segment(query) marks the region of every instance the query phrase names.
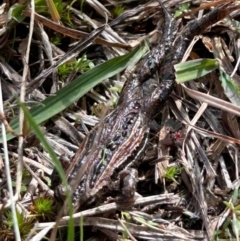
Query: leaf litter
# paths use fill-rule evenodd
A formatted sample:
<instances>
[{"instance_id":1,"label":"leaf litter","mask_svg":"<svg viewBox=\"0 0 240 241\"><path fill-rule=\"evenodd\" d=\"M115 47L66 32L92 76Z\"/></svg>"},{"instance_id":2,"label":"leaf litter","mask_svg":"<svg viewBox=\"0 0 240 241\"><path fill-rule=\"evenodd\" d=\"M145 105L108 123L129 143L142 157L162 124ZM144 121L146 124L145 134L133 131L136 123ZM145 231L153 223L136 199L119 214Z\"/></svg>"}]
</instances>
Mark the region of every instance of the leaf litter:
<instances>
[{"instance_id":1,"label":"leaf litter","mask_svg":"<svg viewBox=\"0 0 240 241\"><path fill-rule=\"evenodd\" d=\"M142 162L139 167L139 181L137 189L139 195L134 208L125 215L119 212L115 215L106 215L107 212L115 213L117 207L112 203L105 203L100 206L82 211L74 216L75 225L79 227L79 217L84 216L83 226L95 226L95 231L89 233L89 229L84 228L85 238L104 238L108 240L117 240L128 236L133 240L184 240L239 239L238 223L240 218L238 213L239 193L239 141L240 137L239 122L239 70L233 72L239 58L239 23L236 19L239 14L239 10L232 14L235 20L230 17L217 23L194 42L186 55L185 60L205 58L218 59L220 67L208 74L185 84L177 86L168 103L160 115L151 125L151 139ZM25 79L26 91L25 103L29 108L34 107L66 86L82 73L72 67L84 54L91 63L84 71L93 69L98 65L111 59L128 53L129 49L145 40L149 46L156 44L159 38L156 29L160 14L158 1L139 2L129 1L86 1L81 3L54 1L56 8L53 13L48 11L48 7L44 1L35 1L36 9L29 59L27 75ZM118 73L109 77L62 111L42 124L41 128L52 148L60 159L70 160L78 148L78 145L100 119L115 107L123 83L121 79L122 69ZM0 64L4 113L1 120L10 123L18 117L19 109L16 96L20 94L21 81L23 74L25 47L29 29L29 19L31 12L26 2L9 2L2 6L3 10L0 20ZM28 207L33 204L32 200L45 195L53 198L54 178L50 175L53 171L53 166L49 157L35 137L25 127L23 151L23 162L31 177L30 180L22 173L21 187L26 187L16 205L26 219L32 214ZM199 2L185 1L190 5L182 7L182 0L164 1L165 7L174 15L177 11L183 25L197 17L202 11L207 12L224 1ZM8 142L11 177L14 181L19 155L17 151L19 141L15 138ZM36 221L34 232L29 232L28 240L34 237L40 240L48 233L50 224ZM1 165L1 209L6 208L9 197L6 185L6 173ZM9 222L1 222L0 239L14 240L13 229ZM63 64L69 73L61 79L57 68ZM157 84L155 75L145 90ZM68 217L60 219L59 224L63 226L67 225ZM9 215L1 212L2 220L9 219ZM53 15L57 11L61 20L54 19ZM173 180L164 177L172 175ZM64 229L61 235L67 235Z\"/></svg>"}]
</instances>

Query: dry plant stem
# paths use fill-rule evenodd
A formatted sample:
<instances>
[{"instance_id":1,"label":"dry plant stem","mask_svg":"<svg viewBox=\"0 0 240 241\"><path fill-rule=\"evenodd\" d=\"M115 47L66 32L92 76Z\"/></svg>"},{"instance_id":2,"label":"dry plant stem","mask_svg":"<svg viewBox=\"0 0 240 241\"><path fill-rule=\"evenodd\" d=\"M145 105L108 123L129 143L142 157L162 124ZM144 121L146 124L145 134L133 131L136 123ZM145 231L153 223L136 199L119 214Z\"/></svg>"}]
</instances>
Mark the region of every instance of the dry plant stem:
<instances>
[{"instance_id":1,"label":"dry plant stem","mask_svg":"<svg viewBox=\"0 0 240 241\"><path fill-rule=\"evenodd\" d=\"M35 21L42 23L45 26L54 30L55 31L67 36L71 37L71 38L80 40L83 38L88 36L89 34L84 32L69 28L56 23L36 13L34 13ZM127 49L131 49L131 46L124 44L120 43L116 43L110 42L99 37L94 40L94 43L108 46L113 47L117 47ZM24 17L25 16L28 17L32 14L32 10L28 8L23 12Z\"/></svg>"},{"instance_id":2,"label":"dry plant stem","mask_svg":"<svg viewBox=\"0 0 240 241\"><path fill-rule=\"evenodd\" d=\"M52 190L41 180L42 179L38 177L35 172L32 171L30 167L26 164L24 165L27 170L32 176L33 177L38 181L39 185L42 189L42 190L47 192L50 196L53 196L54 194Z\"/></svg>"},{"instance_id":3,"label":"dry plant stem","mask_svg":"<svg viewBox=\"0 0 240 241\"><path fill-rule=\"evenodd\" d=\"M18 241L22 240L21 239L18 224L16 213L15 204L14 195L13 197L12 183L10 171L9 159L7 143L6 132L5 126L3 122L2 123L1 127L2 129L2 134L4 151L5 169L6 174L7 178L7 183L9 194L9 199L10 199L6 205L1 205L0 206L0 211L5 206L5 207L10 205L11 207L13 223L15 235L15 239ZM0 82L0 111L3 112L3 106L2 89L1 80Z\"/></svg>"},{"instance_id":4,"label":"dry plant stem","mask_svg":"<svg viewBox=\"0 0 240 241\"><path fill-rule=\"evenodd\" d=\"M234 147L235 151L235 156L234 154L235 159L234 157L235 161L235 167L236 171L235 169L236 180L239 180L239 173L238 160L239 152L238 148Z\"/></svg>"},{"instance_id":5,"label":"dry plant stem","mask_svg":"<svg viewBox=\"0 0 240 241\"><path fill-rule=\"evenodd\" d=\"M9 124L3 112L1 110L0 112L0 119L5 126L6 130L12 134L12 135L17 137L22 136L17 133L15 132L14 131Z\"/></svg>"},{"instance_id":6,"label":"dry plant stem","mask_svg":"<svg viewBox=\"0 0 240 241\"><path fill-rule=\"evenodd\" d=\"M225 101L210 95L208 95L204 93L187 88L183 83L182 85L183 87L186 92L191 98L196 99L200 101L204 102L211 106L224 110L224 111L229 112L235 115L240 116L240 107L234 105L229 102Z\"/></svg>"},{"instance_id":7,"label":"dry plant stem","mask_svg":"<svg viewBox=\"0 0 240 241\"><path fill-rule=\"evenodd\" d=\"M220 156L218 161L220 165L219 165L221 169L221 173L223 178L225 182L226 188L229 190L233 190L233 184L232 184L230 176L227 170L226 164L222 155Z\"/></svg>"},{"instance_id":8,"label":"dry plant stem","mask_svg":"<svg viewBox=\"0 0 240 241\"><path fill-rule=\"evenodd\" d=\"M192 125L189 120L185 119L180 112L175 112L175 114L177 114L179 120L180 120L185 124L191 126L191 128L197 132L201 135L210 137L215 138L216 138L223 141L227 143L236 144L240 145L240 141L238 139L234 138L231 137L226 135L220 134L219 133L207 130L204 129L197 126ZM173 107L173 102L169 101L169 104L170 102Z\"/></svg>"},{"instance_id":9,"label":"dry plant stem","mask_svg":"<svg viewBox=\"0 0 240 241\"><path fill-rule=\"evenodd\" d=\"M213 1L209 3L203 4L203 5L188 12L184 13L183 13L178 17L181 18L183 18L181 17L192 15L200 11L201 10L209 9L209 8L220 5L221 4L233 2L235 0L220 0L218 1Z\"/></svg>"},{"instance_id":10,"label":"dry plant stem","mask_svg":"<svg viewBox=\"0 0 240 241\"><path fill-rule=\"evenodd\" d=\"M154 204L162 204L160 205L167 204L174 204L180 201L179 196L172 193L167 193L169 194L162 194L153 196L145 197L141 197L136 199L134 205L136 207L149 205ZM95 208L85 210L74 214L73 217L74 219L78 219L81 217L95 216L98 215L103 214L107 212L111 212L117 210L118 206L115 202L107 204L106 204L99 206ZM69 216L65 216L59 221L68 221L70 217Z\"/></svg>"},{"instance_id":11,"label":"dry plant stem","mask_svg":"<svg viewBox=\"0 0 240 241\"><path fill-rule=\"evenodd\" d=\"M50 225L44 229L39 232L36 231L38 231L37 229L38 223L35 223L33 228L31 230L26 238L26 241L33 240L41 240L41 238L44 238L48 231L48 230L52 228L52 226ZM45 232L43 235L42 233L45 231ZM32 238L33 237L35 238Z\"/></svg>"},{"instance_id":12,"label":"dry plant stem","mask_svg":"<svg viewBox=\"0 0 240 241\"><path fill-rule=\"evenodd\" d=\"M87 3L92 7L101 15L104 17L106 17L106 15L109 17L111 17L111 14L105 6L101 4L98 0L86 0Z\"/></svg>"},{"instance_id":13,"label":"dry plant stem","mask_svg":"<svg viewBox=\"0 0 240 241\"><path fill-rule=\"evenodd\" d=\"M171 229L171 226L169 229L164 227L152 227L141 225L136 224L128 223L125 222L128 228L129 232L130 232L135 236L139 238L143 238L145 240L190 240L196 240L191 234L187 232L183 233L178 231L177 227L175 227ZM84 219L84 226L95 226L99 228L103 228L117 232L123 232L126 230L119 223L117 220L111 220L106 218L98 217L88 217ZM79 222L79 220L76 220L76 226ZM179 239L174 239L176 237Z\"/></svg>"},{"instance_id":14,"label":"dry plant stem","mask_svg":"<svg viewBox=\"0 0 240 241\"><path fill-rule=\"evenodd\" d=\"M131 240L136 241L137 241L133 236L129 230L128 229L126 225L126 224L123 223L121 219L118 218L118 220L121 225L125 230L131 239Z\"/></svg>"},{"instance_id":15,"label":"dry plant stem","mask_svg":"<svg viewBox=\"0 0 240 241\"><path fill-rule=\"evenodd\" d=\"M240 62L240 57L239 55L235 68L234 66L234 71L233 69L232 73L230 77L232 78L236 73L238 69Z\"/></svg>"},{"instance_id":16,"label":"dry plant stem","mask_svg":"<svg viewBox=\"0 0 240 241\"><path fill-rule=\"evenodd\" d=\"M21 87L20 98L20 102L24 103L25 101L26 85L27 81L27 77L29 69L28 63L29 61L30 48L32 37L34 25L34 17L35 5L34 0L31 0L31 6L33 10L31 14L30 26L29 30L29 34L26 52L25 56L23 56L23 63L24 67L23 71ZM20 195L20 192L22 179L23 165L23 144L24 140L23 136L19 136L18 155L17 175L16 184L16 191L15 195L17 199ZM24 113L22 109L20 109L19 118L19 125L20 133L23 133L24 117Z\"/></svg>"},{"instance_id":17,"label":"dry plant stem","mask_svg":"<svg viewBox=\"0 0 240 241\"><path fill-rule=\"evenodd\" d=\"M181 62L186 62L192 50L192 49L196 43L199 39L200 38L199 35L197 36L195 36L189 45L189 47L187 49Z\"/></svg>"},{"instance_id":18,"label":"dry plant stem","mask_svg":"<svg viewBox=\"0 0 240 241\"><path fill-rule=\"evenodd\" d=\"M165 225L165 227L154 227L152 226L151 228L147 226L128 223L129 224L126 224L131 233L135 236L141 238L145 240L163 240L167 241L167 240L171 241L188 240L186 241L193 240L191 241L202 240L207 240L203 238L206 236L201 233L200 232L200 236L195 232L192 234L174 225ZM125 230L120 226L118 221L116 220L112 220L105 218L97 217L90 217L92 218L88 218L84 219L84 226L94 226L96 225L99 229L101 228L113 231L114 232L124 232ZM44 229L52 226L54 224L52 223L39 223L38 225L38 229ZM79 220L76 220L76 225L79 225Z\"/></svg>"},{"instance_id":19,"label":"dry plant stem","mask_svg":"<svg viewBox=\"0 0 240 241\"><path fill-rule=\"evenodd\" d=\"M191 179L192 186L188 187L191 192L192 192L199 204L204 215L203 214L203 219L205 223L206 228L209 232L211 237L214 231L214 228L210 228L212 227L212 225L211 221L207 218L207 214L206 210L207 210L205 198L203 192L203 182L201 179L202 173L201 175L200 171L198 167L198 164L193 158L191 154L191 149L196 148L196 149L200 147L200 145L199 144L191 143L191 141L187 140L185 140L185 147L182 152L186 154L182 156L182 162L185 168L184 168L187 172ZM226 186L232 190L232 186L233 186L231 182L227 171L226 170L225 164L223 158L220 156L216 162L221 164L220 165ZM176 118L181 120L180 114L181 115L185 112L181 109L182 110L176 110L176 109L172 103L170 101L170 108L173 109L178 118ZM209 173L211 166L207 166L207 163L204 161L206 168L207 174L209 177ZM188 158L188 162L184 160L185 164L183 162L183 157L186 155ZM185 115L185 120L188 120L188 116ZM211 179L211 177L209 179L213 181L215 180L215 178ZM224 138L222 140L226 140L229 138ZM190 168L186 168L187 165ZM205 180L209 178L207 176ZM208 133L207 136L209 137ZM194 164L196 162L194 166L193 162ZM214 134L216 133L211 133ZM183 151L186 150L185 152ZM212 164L211 162L210 165Z\"/></svg>"},{"instance_id":20,"label":"dry plant stem","mask_svg":"<svg viewBox=\"0 0 240 241\"><path fill-rule=\"evenodd\" d=\"M52 173L51 169L38 162L36 162L36 161L26 157L23 157L24 164L25 162L27 166L28 165L34 166L34 167L39 169L44 172L48 175L51 175ZM9 156L10 155L15 158L18 158L18 155L17 154L13 152L9 152Z\"/></svg>"},{"instance_id":21,"label":"dry plant stem","mask_svg":"<svg viewBox=\"0 0 240 241\"><path fill-rule=\"evenodd\" d=\"M120 37L109 25L105 28L105 30L102 34L102 35L107 41L115 43L115 42L119 43L126 44L125 40ZM102 25L99 21L94 20L85 14L73 8L70 8L71 12L72 12L79 18L85 21L94 29L95 29ZM127 53L127 51L123 49L115 48L114 49L118 55L122 55Z\"/></svg>"},{"instance_id":22,"label":"dry plant stem","mask_svg":"<svg viewBox=\"0 0 240 241\"><path fill-rule=\"evenodd\" d=\"M41 224L36 222L34 226L31 230L31 231L26 239L26 241L41 240L42 240L47 237L46 236L49 231L54 225L54 223L48 223L48 225L43 228L39 227L41 226ZM41 229L41 231L38 230Z\"/></svg>"},{"instance_id":23,"label":"dry plant stem","mask_svg":"<svg viewBox=\"0 0 240 241\"><path fill-rule=\"evenodd\" d=\"M64 63L69 60L75 56L81 51L83 50L88 46L100 35L102 31L104 31L106 25L104 25L92 31L92 32L88 34L88 36L80 41L72 48L65 54L64 54L62 58L57 61L52 65L48 68L40 73L37 77L28 84L26 92L27 94L29 93L41 85L45 80L47 76L51 73L60 65Z\"/></svg>"}]
</instances>

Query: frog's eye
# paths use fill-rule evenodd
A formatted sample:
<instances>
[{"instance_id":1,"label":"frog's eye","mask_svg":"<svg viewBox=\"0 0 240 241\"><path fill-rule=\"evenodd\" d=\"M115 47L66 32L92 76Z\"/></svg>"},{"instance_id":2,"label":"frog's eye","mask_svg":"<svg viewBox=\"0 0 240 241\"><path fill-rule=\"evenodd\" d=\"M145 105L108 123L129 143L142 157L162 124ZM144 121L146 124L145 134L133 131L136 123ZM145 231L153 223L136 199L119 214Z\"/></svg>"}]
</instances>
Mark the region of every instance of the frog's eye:
<instances>
[{"instance_id":1,"label":"frog's eye","mask_svg":"<svg viewBox=\"0 0 240 241\"><path fill-rule=\"evenodd\" d=\"M66 191L67 191L65 186L62 184L60 184L56 189L54 194L56 198L60 199L58 200L64 201L66 198ZM70 186L68 186L68 187L70 191Z\"/></svg>"}]
</instances>

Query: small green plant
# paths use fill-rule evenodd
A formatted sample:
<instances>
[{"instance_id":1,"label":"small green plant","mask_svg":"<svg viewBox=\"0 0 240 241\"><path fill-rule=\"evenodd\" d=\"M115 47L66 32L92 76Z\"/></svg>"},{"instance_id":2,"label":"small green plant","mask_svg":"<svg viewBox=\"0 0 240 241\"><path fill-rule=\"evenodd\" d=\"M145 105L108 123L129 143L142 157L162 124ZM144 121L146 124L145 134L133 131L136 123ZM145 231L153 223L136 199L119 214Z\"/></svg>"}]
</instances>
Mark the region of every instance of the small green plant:
<instances>
[{"instance_id":1,"label":"small green plant","mask_svg":"<svg viewBox=\"0 0 240 241\"><path fill-rule=\"evenodd\" d=\"M66 1L58 0L35 0L36 12L45 15L51 15L51 19L56 22L58 22L60 21L67 24L71 26L73 25L71 21L70 10L66 8L70 6L68 4ZM72 1L70 5L71 6L76 1Z\"/></svg>"},{"instance_id":2,"label":"small green plant","mask_svg":"<svg viewBox=\"0 0 240 241\"><path fill-rule=\"evenodd\" d=\"M29 211L33 212L32 213L32 216L36 218L40 221L44 221L54 219L54 201L52 197L49 197L45 196L43 197L38 197L37 199L32 201L32 205L29 207Z\"/></svg>"},{"instance_id":3,"label":"small green plant","mask_svg":"<svg viewBox=\"0 0 240 241\"><path fill-rule=\"evenodd\" d=\"M121 219L125 221L125 228L122 234L121 240L125 240L128 239L130 231L129 230L130 224L131 224L133 219L132 218L131 214L128 212L122 211L121 214ZM157 223L150 220L147 220L143 217L139 216L135 216L134 219L136 221L142 225L143 226L149 227L153 228L158 226L158 224Z\"/></svg>"},{"instance_id":4,"label":"small green plant","mask_svg":"<svg viewBox=\"0 0 240 241\"><path fill-rule=\"evenodd\" d=\"M118 98L114 98L109 102L109 106L112 107L116 107L118 102Z\"/></svg>"},{"instance_id":5,"label":"small green plant","mask_svg":"<svg viewBox=\"0 0 240 241\"><path fill-rule=\"evenodd\" d=\"M181 15L185 10L189 9L190 4L189 3L185 3L181 5L178 9L178 11L177 9L174 15L175 18L181 16Z\"/></svg>"},{"instance_id":6,"label":"small green plant","mask_svg":"<svg viewBox=\"0 0 240 241\"><path fill-rule=\"evenodd\" d=\"M168 167L164 169L165 173L163 176L166 180L171 181L178 183L175 178L180 174L183 168L182 168L175 166L170 166L172 167Z\"/></svg>"},{"instance_id":7,"label":"small green plant","mask_svg":"<svg viewBox=\"0 0 240 241\"><path fill-rule=\"evenodd\" d=\"M36 12L39 13L49 13L49 9L52 9L51 7L52 6L48 6L50 2L50 5L52 5L53 8L54 10L55 9L60 16L63 14L65 14L65 12L64 10L66 6L66 2L65 4L62 0L57 0L49 1L48 5L46 1L47 0L35 0Z\"/></svg>"},{"instance_id":8,"label":"small green plant","mask_svg":"<svg viewBox=\"0 0 240 241\"><path fill-rule=\"evenodd\" d=\"M8 210L3 214L4 218L4 220L1 226L0 231L0 239L3 240L14 240L14 230L13 225L12 212ZM24 240L30 232L34 225L34 219L30 217L28 217L22 213L17 212L17 217L18 225L22 241L23 240Z\"/></svg>"},{"instance_id":9,"label":"small green plant","mask_svg":"<svg viewBox=\"0 0 240 241\"><path fill-rule=\"evenodd\" d=\"M57 33L56 32L53 36L52 38L51 36L51 40L52 44L56 45L56 46L61 44L62 42L62 35L61 35Z\"/></svg>"},{"instance_id":10,"label":"small green plant","mask_svg":"<svg viewBox=\"0 0 240 241\"><path fill-rule=\"evenodd\" d=\"M222 226L220 230L216 230L215 233L215 238L216 236L219 238L232 240L233 239L239 240L240 232L240 193L239 189L235 189L232 196L231 200L228 202L223 202L229 210L229 214Z\"/></svg>"},{"instance_id":11,"label":"small green plant","mask_svg":"<svg viewBox=\"0 0 240 241\"><path fill-rule=\"evenodd\" d=\"M121 92L123 88L122 86L114 86L109 89L113 92L120 93L121 93Z\"/></svg>"},{"instance_id":12,"label":"small green plant","mask_svg":"<svg viewBox=\"0 0 240 241\"><path fill-rule=\"evenodd\" d=\"M126 229L124 229L124 231L122 233L122 238L121 236L122 240L126 240L129 236L127 230L126 231L128 224L129 222L130 224L131 219L131 215L127 212L121 212L121 215L122 219L126 221Z\"/></svg>"},{"instance_id":13,"label":"small green plant","mask_svg":"<svg viewBox=\"0 0 240 241\"><path fill-rule=\"evenodd\" d=\"M118 5L117 7L113 9L112 14L114 18L115 16L115 18L122 14L124 11L124 7L122 5Z\"/></svg>"},{"instance_id":14,"label":"small green plant","mask_svg":"<svg viewBox=\"0 0 240 241\"><path fill-rule=\"evenodd\" d=\"M83 73L94 67L94 66L93 62L87 59L86 55L84 55L79 59L70 61L63 64L58 67L58 73L60 77L60 78L63 82L73 71L76 73Z\"/></svg>"}]
</instances>

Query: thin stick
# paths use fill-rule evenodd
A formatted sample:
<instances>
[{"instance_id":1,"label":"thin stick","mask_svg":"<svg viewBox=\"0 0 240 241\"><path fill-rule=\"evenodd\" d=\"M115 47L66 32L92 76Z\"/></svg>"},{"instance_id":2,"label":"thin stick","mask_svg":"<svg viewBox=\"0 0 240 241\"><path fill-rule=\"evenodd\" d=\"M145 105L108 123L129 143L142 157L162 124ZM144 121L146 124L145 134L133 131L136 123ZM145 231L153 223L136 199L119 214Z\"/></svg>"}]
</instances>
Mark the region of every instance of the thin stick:
<instances>
[{"instance_id":1,"label":"thin stick","mask_svg":"<svg viewBox=\"0 0 240 241\"><path fill-rule=\"evenodd\" d=\"M11 206L11 208L13 223L15 236L15 240L17 241L21 241L20 233L19 230L18 223L15 206L15 200L13 194L12 183L10 170L9 159L7 144L6 129L5 125L2 120L1 126L2 128L2 135L4 151L5 169L6 174L7 178L7 183L9 194L9 198L8 203L5 204L7 205L3 205L4 207ZM3 114L3 108L2 91L1 80L0 82L0 110Z\"/></svg>"},{"instance_id":2,"label":"thin stick","mask_svg":"<svg viewBox=\"0 0 240 241\"><path fill-rule=\"evenodd\" d=\"M35 4L34 0L31 0L31 5L32 9L30 22L29 31L28 43L27 44L26 53L24 57L23 55L23 63L24 67L23 71L21 87L20 100L20 102L24 103L25 101L26 85L27 81L27 77L29 69L28 63L29 63L30 48L33 32L34 24L34 20ZM23 144L24 140L23 136L19 136L18 155L17 175L16 186L16 191L15 196L17 199L20 195L21 185L22 181L23 165ZM24 113L22 109L20 109L19 116L19 125L20 133L23 133L24 121Z\"/></svg>"}]
</instances>

